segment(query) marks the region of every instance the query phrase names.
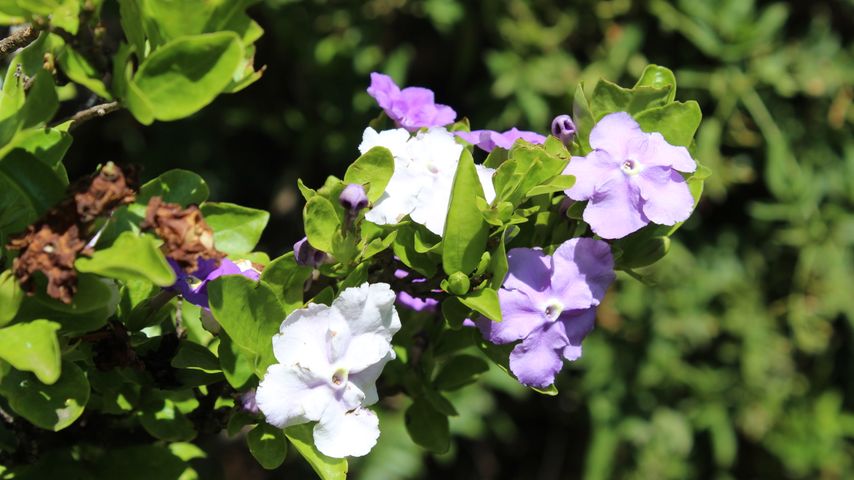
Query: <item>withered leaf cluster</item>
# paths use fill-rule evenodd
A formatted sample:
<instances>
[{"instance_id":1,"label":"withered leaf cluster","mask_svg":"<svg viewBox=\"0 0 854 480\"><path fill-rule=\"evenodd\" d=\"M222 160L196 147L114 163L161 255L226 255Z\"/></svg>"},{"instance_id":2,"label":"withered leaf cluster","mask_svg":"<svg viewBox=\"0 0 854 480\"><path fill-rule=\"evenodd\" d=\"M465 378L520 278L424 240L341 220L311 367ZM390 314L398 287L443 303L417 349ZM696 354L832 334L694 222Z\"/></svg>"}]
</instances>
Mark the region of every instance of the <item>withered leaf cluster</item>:
<instances>
[{"instance_id":1,"label":"withered leaf cluster","mask_svg":"<svg viewBox=\"0 0 854 480\"><path fill-rule=\"evenodd\" d=\"M34 289L33 281L36 272L42 272L47 278L47 295L69 305L77 289L77 277L73 263L79 255L89 253L86 246L91 235L93 222L99 217L109 215L115 208L134 201L137 185L135 172L131 169L123 170L111 162L102 167L98 172L71 185L65 199L46 213L23 232L9 240L8 249L20 251L20 255L13 260L13 271L24 289L31 294Z\"/></svg>"},{"instance_id":2,"label":"withered leaf cluster","mask_svg":"<svg viewBox=\"0 0 854 480\"><path fill-rule=\"evenodd\" d=\"M141 226L142 230L151 229L165 242L162 248L167 257L172 258L186 273L194 273L198 268L198 259L214 260L218 262L224 258L225 254L215 249L212 230L205 221L198 206L192 205L185 208L178 204L163 202L161 197L154 196L150 199L146 212L145 219Z\"/></svg>"}]
</instances>

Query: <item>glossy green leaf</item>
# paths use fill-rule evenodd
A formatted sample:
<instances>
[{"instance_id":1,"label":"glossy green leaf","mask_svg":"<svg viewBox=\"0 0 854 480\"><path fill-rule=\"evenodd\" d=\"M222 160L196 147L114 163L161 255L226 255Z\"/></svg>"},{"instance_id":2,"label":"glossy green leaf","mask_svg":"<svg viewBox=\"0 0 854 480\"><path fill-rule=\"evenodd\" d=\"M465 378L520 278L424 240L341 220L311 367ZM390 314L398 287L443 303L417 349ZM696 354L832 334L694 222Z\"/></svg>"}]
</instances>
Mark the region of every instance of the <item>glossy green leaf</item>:
<instances>
[{"instance_id":1,"label":"glossy green leaf","mask_svg":"<svg viewBox=\"0 0 854 480\"><path fill-rule=\"evenodd\" d=\"M99 73L83 55L70 47L66 46L57 59L62 70L69 79L84 86L102 98L112 101L112 97L101 78Z\"/></svg>"},{"instance_id":2,"label":"glossy green leaf","mask_svg":"<svg viewBox=\"0 0 854 480\"><path fill-rule=\"evenodd\" d=\"M305 226L305 233L311 246L318 250L332 253L335 234L338 232L341 220L336 212L334 205L328 200L322 196L316 195L308 200L303 211L303 215Z\"/></svg>"},{"instance_id":3,"label":"glossy green leaf","mask_svg":"<svg viewBox=\"0 0 854 480\"><path fill-rule=\"evenodd\" d=\"M218 348L218 355L223 374L230 385L236 389L244 389L255 373L255 354L237 345L225 334L221 332L219 336L220 340Z\"/></svg>"},{"instance_id":4,"label":"glossy green leaf","mask_svg":"<svg viewBox=\"0 0 854 480\"><path fill-rule=\"evenodd\" d=\"M30 153L20 149L15 149L0 160L0 179L5 181L4 187L15 191L30 213L25 217L31 222L61 200L65 190L65 184L48 165L40 161ZM0 207L0 225L6 224L10 215L16 212L6 212L4 207Z\"/></svg>"},{"instance_id":5,"label":"glossy green leaf","mask_svg":"<svg viewBox=\"0 0 854 480\"><path fill-rule=\"evenodd\" d=\"M137 203L147 204L151 197L160 196L164 202L180 204L185 207L191 204L200 204L208 198L209 189L205 181L197 174L187 170L175 169L166 172L151 180L143 185L137 198Z\"/></svg>"},{"instance_id":6,"label":"glossy green leaf","mask_svg":"<svg viewBox=\"0 0 854 480\"><path fill-rule=\"evenodd\" d=\"M3 308L0 308L0 327L4 326L12 320L17 313L21 303L24 297L24 293L11 270L5 270L0 275L0 304Z\"/></svg>"},{"instance_id":7,"label":"glossy green leaf","mask_svg":"<svg viewBox=\"0 0 854 480\"><path fill-rule=\"evenodd\" d=\"M221 203L207 202L200 207L206 222L214 231L214 240L216 248L229 254L238 254L251 252L256 246L269 219L269 213L265 211L241 206L229 203Z\"/></svg>"},{"instance_id":8,"label":"glossy green leaf","mask_svg":"<svg viewBox=\"0 0 854 480\"><path fill-rule=\"evenodd\" d=\"M491 288L484 288L469 295L464 297L459 297L460 301L465 305L493 321L498 322L502 321L501 311L497 291Z\"/></svg>"},{"instance_id":9,"label":"glossy green leaf","mask_svg":"<svg viewBox=\"0 0 854 480\"><path fill-rule=\"evenodd\" d=\"M90 385L83 371L72 362L64 361L61 367L61 374L58 380L51 385L45 385L32 374L13 370L4 376L0 385L0 391L6 398L11 409L38 427L55 431L61 430L72 424L83 412L90 396Z\"/></svg>"},{"instance_id":10,"label":"glossy green leaf","mask_svg":"<svg viewBox=\"0 0 854 480\"><path fill-rule=\"evenodd\" d=\"M131 111L142 123L150 123L150 118L165 121L176 120L191 115L211 102L230 82L233 74L243 59L243 47L238 36L231 32L219 32L177 38L159 48L146 58L132 80L139 101L127 104Z\"/></svg>"},{"instance_id":11,"label":"glossy green leaf","mask_svg":"<svg viewBox=\"0 0 854 480\"><path fill-rule=\"evenodd\" d=\"M303 306L303 296L305 283L311 275L312 268L298 265L295 260L293 251L288 253L276 259L266 266L261 275L260 280L270 286L287 313Z\"/></svg>"},{"instance_id":12,"label":"glossy green leaf","mask_svg":"<svg viewBox=\"0 0 854 480\"><path fill-rule=\"evenodd\" d=\"M42 383L49 385L55 383L60 375L61 355L57 332L61 326L57 323L41 319L28 322L18 323L0 329L0 359L4 360L18 370L33 372Z\"/></svg>"},{"instance_id":13,"label":"glossy green leaf","mask_svg":"<svg viewBox=\"0 0 854 480\"><path fill-rule=\"evenodd\" d=\"M263 468L270 470L277 468L284 462L287 451L287 442L283 430L272 426L262 422L255 426L247 435L247 441L250 452Z\"/></svg>"},{"instance_id":14,"label":"glossy green leaf","mask_svg":"<svg viewBox=\"0 0 854 480\"><path fill-rule=\"evenodd\" d=\"M671 103L666 106L647 110L635 116L635 120L640 124L642 130L646 132L659 132L672 145L689 147L700 124L702 116L699 106L695 101L684 102L677 102Z\"/></svg>"},{"instance_id":15,"label":"glossy green leaf","mask_svg":"<svg viewBox=\"0 0 854 480\"><path fill-rule=\"evenodd\" d=\"M591 110L597 121L607 114L621 111L633 114L652 108L660 107L666 104L671 95L672 88L669 84L661 87L643 86L627 89L605 80L601 80L594 89L590 99Z\"/></svg>"},{"instance_id":16,"label":"glossy green leaf","mask_svg":"<svg viewBox=\"0 0 854 480\"><path fill-rule=\"evenodd\" d=\"M152 391L145 400L143 408L139 413L139 420L144 429L151 435L158 439L168 441L189 441L196 437L196 431L193 424L180 410L172 399L163 397L158 391Z\"/></svg>"},{"instance_id":17,"label":"glossy green leaf","mask_svg":"<svg viewBox=\"0 0 854 480\"><path fill-rule=\"evenodd\" d=\"M425 399L417 397L411 406L406 410L404 419L407 431L414 442L424 448L435 453L446 453L450 447L450 441L449 422L447 416L440 413Z\"/></svg>"},{"instance_id":18,"label":"glossy green leaf","mask_svg":"<svg viewBox=\"0 0 854 480\"><path fill-rule=\"evenodd\" d=\"M557 192L561 192L572 187L575 183L575 177L570 175L559 175L549 179L545 182L530 189L526 194L527 197Z\"/></svg>"},{"instance_id":19,"label":"glossy green leaf","mask_svg":"<svg viewBox=\"0 0 854 480\"><path fill-rule=\"evenodd\" d=\"M435 387L440 390L447 391L454 390L475 382L480 375L488 371L489 367L487 363L481 358L471 355L464 354L453 357L443 365L433 382Z\"/></svg>"},{"instance_id":20,"label":"glossy green leaf","mask_svg":"<svg viewBox=\"0 0 854 480\"><path fill-rule=\"evenodd\" d=\"M315 472L323 480L346 480L348 469L348 463L346 459L332 458L326 456L319 452L314 445L313 434L313 428L311 424L302 424L286 428L284 432L286 436L293 446L298 452L310 465Z\"/></svg>"},{"instance_id":21,"label":"glossy green leaf","mask_svg":"<svg viewBox=\"0 0 854 480\"><path fill-rule=\"evenodd\" d=\"M665 101L669 103L675 100L676 88L676 80L673 73L670 69L657 65L651 64L646 66L635 85L635 88L640 87L646 87L661 88L670 87L668 95Z\"/></svg>"},{"instance_id":22,"label":"glossy green leaf","mask_svg":"<svg viewBox=\"0 0 854 480\"><path fill-rule=\"evenodd\" d=\"M384 147L373 147L369 151L362 155L349 166L345 174L344 179L344 183L354 183L366 186L367 194L369 201L374 202L382 195L394 171L394 160L390 151Z\"/></svg>"},{"instance_id":23,"label":"glossy green leaf","mask_svg":"<svg viewBox=\"0 0 854 480\"><path fill-rule=\"evenodd\" d=\"M146 280L158 286L165 287L173 285L176 280L176 275L159 248L159 241L149 235L123 232L115 241L111 247L101 250L96 250L91 257L80 257L75 262L75 268L81 272L95 274L124 281L137 280Z\"/></svg>"},{"instance_id":24,"label":"glossy green leaf","mask_svg":"<svg viewBox=\"0 0 854 480\"><path fill-rule=\"evenodd\" d=\"M485 196L471 155L467 150L463 150L454 179L444 231L443 239L444 243L442 257L442 263L445 273L449 275L457 272L470 273L476 268L486 245L488 233L488 227L477 207L476 198Z\"/></svg>"},{"instance_id":25,"label":"glossy green leaf","mask_svg":"<svg viewBox=\"0 0 854 480\"><path fill-rule=\"evenodd\" d=\"M208 348L190 341L182 341L178 351L170 363L174 368L190 368L202 370L208 372L216 372L221 370L220 361Z\"/></svg>"}]
</instances>

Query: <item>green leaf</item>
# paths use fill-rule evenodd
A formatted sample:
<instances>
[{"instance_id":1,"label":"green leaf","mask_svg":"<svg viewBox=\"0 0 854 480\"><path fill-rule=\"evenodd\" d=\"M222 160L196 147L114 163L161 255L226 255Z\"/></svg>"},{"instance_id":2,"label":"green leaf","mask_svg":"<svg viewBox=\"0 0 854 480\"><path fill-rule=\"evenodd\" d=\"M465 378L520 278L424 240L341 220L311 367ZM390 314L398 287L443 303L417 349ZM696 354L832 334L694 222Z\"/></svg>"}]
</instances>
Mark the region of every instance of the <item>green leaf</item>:
<instances>
[{"instance_id":1,"label":"green leaf","mask_svg":"<svg viewBox=\"0 0 854 480\"><path fill-rule=\"evenodd\" d=\"M583 88L583 83L579 83L576 88L573 100L573 119L576 125L577 130L576 139L581 147L581 152L575 152L580 155L590 152L589 135L595 123L589 102Z\"/></svg>"},{"instance_id":2,"label":"green leaf","mask_svg":"<svg viewBox=\"0 0 854 480\"><path fill-rule=\"evenodd\" d=\"M61 374L57 382L50 385L46 385L37 380L32 374L13 370L3 377L0 383L0 391L6 398L11 409L38 427L55 431L61 430L72 424L83 412L90 395L90 385L83 371L72 362L64 361L61 367Z\"/></svg>"},{"instance_id":3,"label":"green leaf","mask_svg":"<svg viewBox=\"0 0 854 480\"><path fill-rule=\"evenodd\" d=\"M176 368L190 368L202 370L208 372L217 372L221 370L220 361L208 348L190 341L182 341L177 353L173 358L170 364Z\"/></svg>"},{"instance_id":4,"label":"green leaf","mask_svg":"<svg viewBox=\"0 0 854 480\"><path fill-rule=\"evenodd\" d=\"M635 116L635 120L640 124L642 130L646 132L660 132L670 145L689 147L700 124L702 117L699 105L695 101L670 103L666 106L647 110Z\"/></svg>"},{"instance_id":5,"label":"green leaf","mask_svg":"<svg viewBox=\"0 0 854 480\"><path fill-rule=\"evenodd\" d=\"M405 411L405 425L410 436L415 443L432 452L441 454L447 452L450 447L450 439L449 422L447 416L440 413L424 398L416 398L412 405Z\"/></svg>"},{"instance_id":6,"label":"green leaf","mask_svg":"<svg viewBox=\"0 0 854 480\"><path fill-rule=\"evenodd\" d=\"M452 188L444 231L444 243L442 257L442 262L445 273L449 275L457 272L470 273L476 268L485 249L488 235L488 226L477 207L476 197L484 198L484 195L471 153L464 149L457 168Z\"/></svg>"},{"instance_id":7,"label":"green leaf","mask_svg":"<svg viewBox=\"0 0 854 480\"><path fill-rule=\"evenodd\" d=\"M330 253L333 251L333 243L335 235L338 232L341 220L336 212L334 205L324 197L319 195L315 195L307 201L303 211L303 215L305 227L305 231L309 244L318 250Z\"/></svg>"},{"instance_id":8,"label":"green leaf","mask_svg":"<svg viewBox=\"0 0 854 480\"><path fill-rule=\"evenodd\" d=\"M664 102L669 103L675 101L676 87L676 80L672 71L665 67L651 64L646 66L635 85L635 88L640 87L651 87L660 89L666 87L670 88L668 96Z\"/></svg>"},{"instance_id":9,"label":"green leaf","mask_svg":"<svg viewBox=\"0 0 854 480\"><path fill-rule=\"evenodd\" d=\"M59 101L57 95L53 76L48 72L42 70L34 76L29 90L26 94L26 100L19 114L22 128L26 128L44 124L53 117L59 107Z\"/></svg>"},{"instance_id":10,"label":"green leaf","mask_svg":"<svg viewBox=\"0 0 854 480\"><path fill-rule=\"evenodd\" d=\"M659 88L650 86L641 86L631 89L626 89L606 80L601 80L594 89L590 102L590 106L594 116L598 120L610 113L623 111L633 114L649 109L665 105L671 94L672 87L668 85L663 86Z\"/></svg>"},{"instance_id":11,"label":"green leaf","mask_svg":"<svg viewBox=\"0 0 854 480\"><path fill-rule=\"evenodd\" d=\"M411 223L398 226L397 233L392 244L394 254L407 266L427 277L431 277L436 273L438 256L425 252L418 252L415 247L416 241L416 226Z\"/></svg>"},{"instance_id":12,"label":"green leaf","mask_svg":"<svg viewBox=\"0 0 854 480\"><path fill-rule=\"evenodd\" d=\"M197 174L187 170L175 169L166 172L144 184L141 188L136 203L147 204L150 199L155 196L161 197L164 202L177 203L185 207L192 204L200 204L208 198L209 190L205 181Z\"/></svg>"},{"instance_id":13,"label":"green leaf","mask_svg":"<svg viewBox=\"0 0 854 480\"><path fill-rule=\"evenodd\" d=\"M148 445L114 448L110 448L108 454L102 456L94 467L95 473L91 478L119 478L123 480L147 480L151 479L166 480L190 480L198 478L198 474L179 455L182 451L176 448L172 444L168 447L159 445Z\"/></svg>"},{"instance_id":14,"label":"green leaf","mask_svg":"<svg viewBox=\"0 0 854 480\"><path fill-rule=\"evenodd\" d=\"M131 84L139 98L127 105L141 123L151 123L151 118L164 121L176 120L189 116L210 103L231 82L232 76L243 59L244 51L239 37L234 32L219 32L177 38L159 48L146 58L133 78Z\"/></svg>"},{"instance_id":15,"label":"green leaf","mask_svg":"<svg viewBox=\"0 0 854 480\"><path fill-rule=\"evenodd\" d=\"M100 72L92 66L85 57L69 46L66 46L59 55L57 59L62 70L66 75L71 80L82 85L101 97L108 100L112 100L112 97L100 77Z\"/></svg>"},{"instance_id":16,"label":"green leaf","mask_svg":"<svg viewBox=\"0 0 854 480\"><path fill-rule=\"evenodd\" d=\"M95 251L91 258L81 257L75 261L75 268L80 272L97 274L106 277L124 281L141 280L146 280L160 287L167 287L173 285L176 280L176 274L167 262L159 247L160 242L150 235L123 232L109 248Z\"/></svg>"},{"instance_id":17,"label":"green leaf","mask_svg":"<svg viewBox=\"0 0 854 480\"><path fill-rule=\"evenodd\" d=\"M147 432L156 438L167 441L189 441L196 437L196 431L193 424L179 409L175 402L171 398L166 398L154 389L146 396L142 410L139 414L139 422Z\"/></svg>"},{"instance_id":18,"label":"green leaf","mask_svg":"<svg viewBox=\"0 0 854 480\"><path fill-rule=\"evenodd\" d=\"M345 480L348 472L348 464L346 459L332 458L326 456L319 452L314 445L313 436L313 428L311 424L302 424L286 428L284 432L287 438L303 458L307 461L322 480Z\"/></svg>"},{"instance_id":19,"label":"green leaf","mask_svg":"<svg viewBox=\"0 0 854 480\"><path fill-rule=\"evenodd\" d=\"M449 361L444 364L434 380L434 385L437 389L445 391L454 390L475 382L480 375L488 371L489 367L487 363L482 359L476 356L463 354L452 357Z\"/></svg>"},{"instance_id":20,"label":"green leaf","mask_svg":"<svg viewBox=\"0 0 854 480\"><path fill-rule=\"evenodd\" d=\"M12 320L16 315L24 297L24 293L11 270L7 270L0 273L0 304L3 308L0 308L0 327L4 326Z\"/></svg>"},{"instance_id":21,"label":"green leaf","mask_svg":"<svg viewBox=\"0 0 854 480\"><path fill-rule=\"evenodd\" d=\"M265 211L241 206L229 203L221 203L207 202L201 206L201 210L207 224L213 229L215 246L218 250L231 254L238 254L251 252L257 244L269 219L269 213Z\"/></svg>"},{"instance_id":22,"label":"green leaf","mask_svg":"<svg viewBox=\"0 0 854 480\"><path fill-rule=\"evenodd\" d=\"M42 383L49 385L55 383L60 375L61 355L57 332L61 326L57 323L42 319L24 323L19 323L0 329L0 359L5 360L18 370L33 372Z\"/></svg>"},{"instance_id":23,"label":"green leaf","mask_svg":"<svg viewBox=\"0 0 854 480\"><path fill-rule=\"evenodd\" d=\"M119 299L117 288L113 282L88 273L78 275L77 291L70 304L66 304L47 296L41 289L37 289L37 293L31 298L37 303L55 311L68 313L76 315L87 314L105 307L114 308Z\"/></svg>"},{"instance_id":24,"label":"green leaf","mask_svg":"<svg viewBox=\"0 0 854 480\"><path fill-rule=\"evenodd\" d=\"M503 230L499 233L500 237L499 244L491 256L490 270L492 271L492 278L490 284L493 289L499 289L503 284L506 276L509 270L509 266L506 251L506 244L507 230Z\"/></svg>"},{"instance_id":25,"label":"green leaf","mask_svg":"<svg viewBox=\"0 0 854 480\"><path fill-rule=\"evenodd\" d=\"M250 452L263 468L268 470L272 470L278 467L284 462L287 451L287 443L284 432L282 430L264 423L260 423L251 430L247 435L247 441Z\"/></svg>"},{"instance_id":26,"label":"green leaf","mask_svg":"<svg viewBox=\"0 0 854 480\"><path fill-rule=\"evenodd\" d=\"M460 301L465 305L493 321L498 322L502 321L501 311L497 291L491 288L484 288L464 297L459 297Z\"/></svg>"},{"instance_id":27,"label":"green leaf","mask_svg":"<svg viewBox=\"0 0 854 480\"><path fill-rule=\"evenodd\" d=\"M146 54L146 40L143 22L144 18L141 11L139 0L118 0L121 26L126 38L135 49L140 59L144 58Z\"/></svg>"},{"instance_id":28,"label":"green leaf","mask_svg":"<svg viewBox=\"0 0 854 480\"><path fill-rule=\"evenodd\" d=\"M354 183L366 186L368 199L374 203L383 193L394 171L394 160L390 151L384 147L373 147L350 165L347 170L344 176L344 182L348 184Z\"/></svg>"},{"instance_id":29,"label":"green leaf","mask_svg":"<svg viewBox=\"0 0 854 480\"><path fill-rule=\"evenodd\" d=\"M530 197L542 194L546 194L563 191L572 187L575 183L575 177L571 175L558 175L551 178L542 184L534 187L526 193L526 197Z\"/></svg>"},{"instance_id":30,"label":"green leaf","mask_svg":"<svg viewBox=\"0 0 854 480\"><path fill-rule=\"evenodd\" d=\"M64 195L65 185L51 168L26 151L16 148L0 160L0 178L7 182L5 187L15 190L31 213L26 216L31 222L61 200ZM3 211L0 221L0 225L5 224L6 211Z\"/></svg>"},{"instance_id":31,"label":"green leaf","mask_svg":"<svg viewBox=\"0 0 854 480\"><path fill-rule=\"evenodd\" d=\"M256 355L244 349L237 345L229 338L227 334L220 332L220 342L218 348L218 355L223 374L230 385L236 389L243 389L256 372L254 367Z\"/></svg>"},{"instance_id":32,"label":"green leaf","mask_svg":"<svg viewBox=\"0 0 854 480\"><path fill-rule=\"evenodd\" d=\"M650 265L656 262L665 256L669 250L670 246L670 238L665 236L654 236L650 237L646 229L619 240L615 242L616 246L622 250L622 255L620 255L616 262L616 268L623 269L631 269L638 268Z\"/></svg>"},{"instance_id":33,"label":"green leaf","mask_svg":"<svg viewBox=\"0 0 854 480\"><path fill-rule=\"evenodd\" d=\"M272 347L272 338L277 332L286 315L271 287L263 282L255 282L240 275L227 275L217 278L208 284L208 290L211 312L234 343L238 346L254 355L253 368L259 378L263 377L267 367L274 362Z\"/></svg>"},{"instance_id":34,"label":"green leaf","mask_svg":"<svg viewBox=\"0 0 854 480\"><path fill-rule=\"evenodd\" d=\"M305 283L311 275L312 267L301 266L296 263L293 251L288 253L276 259L264 268L260 280L270 286L288 314L304 305L303 296Z\"/></svg>"}]
</instances>

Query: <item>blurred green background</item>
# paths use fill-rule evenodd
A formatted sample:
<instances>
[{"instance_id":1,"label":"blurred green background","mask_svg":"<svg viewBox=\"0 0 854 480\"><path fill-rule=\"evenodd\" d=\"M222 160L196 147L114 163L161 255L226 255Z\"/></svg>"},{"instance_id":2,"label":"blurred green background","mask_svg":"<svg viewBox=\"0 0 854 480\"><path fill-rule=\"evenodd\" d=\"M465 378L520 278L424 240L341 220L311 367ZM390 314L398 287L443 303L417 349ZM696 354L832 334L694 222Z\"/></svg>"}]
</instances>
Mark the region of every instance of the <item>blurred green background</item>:
<instances>
[{"instance_id":1,"label":"blurred green background","mask_svg":"<svg viewBox=\"0 0 854 480\"><path fill-rule=\"evenodd\" d=\"M585 342L583 358L563 370L557 398L527 393L496 370L453 396L460 415L451 420L456 437L451 452L440 457L424 455L408 439L395 398L384 401L381 442L367 459L351 462L354 479L426 478L507 479L608 478L853 478L854 464L854 139L851 133L854 89L854 1L644 0L581 1L533 0L484 1L436 0L303 1L269 0L249 10L267 31L259 43L256 63L268 66L263 79L243 92L222 98L190 119L143 128L124 112L79 128L66 162L73 178L110 159L143 164L146 179L171 168L187 168L202 174L211 185L212 198L270 210L273 218L261 244L272 256L284 253L302 235L301 202L295 178L318 186L328 174L341 175L356 155L362 131L379 110L365 92L371 70L389 73L401 84L427 86L476 128L506 129L512 126L546 132L552 116L571 111L571 96L580 81L591 88L600 77L630 85L648 62L673 68L679 85L678 100L698 99L705 113L694 156L713 170L703 200L664 261L643 272L647 284L622 276L600 310L596 329ZM279 478L302 467L292 458L280 473L267 476L240 446L211 441L218 462L204 478Z\"/></svg>"}]
</instances>

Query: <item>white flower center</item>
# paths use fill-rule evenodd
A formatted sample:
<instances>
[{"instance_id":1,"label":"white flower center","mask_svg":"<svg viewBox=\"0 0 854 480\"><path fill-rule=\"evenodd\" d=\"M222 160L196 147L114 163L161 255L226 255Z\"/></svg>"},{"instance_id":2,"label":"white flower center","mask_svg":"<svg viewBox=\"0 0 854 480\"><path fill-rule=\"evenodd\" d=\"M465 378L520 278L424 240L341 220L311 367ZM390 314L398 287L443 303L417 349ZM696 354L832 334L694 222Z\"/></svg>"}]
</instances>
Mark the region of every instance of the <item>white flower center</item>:
<instances>
[{"instance_id":1,"label":"white flower center","mask_svg":"<svg viewBox=\"0 0 854 480\"><path fill-rule=\"evenodd\" d=\"M635 175L640 172L640 164L635 159L629 158L623 162L621 166L621 170L628 175Z\"/></svg>"},{"instance_id":2,"label":"white flower center","mask_svg":"<svg viewBox=\"0 0 854 480\"><path fill-rule=\"evenodd\" d=\"M564 305L560 302L556 300L551 300L549 304L547 304L544 310L545 315L549 321L555 321L560 315L564 309Z\"/></svg>"},{"instance_id":3,"label":"white flower center","mask_svg":"<svg viewBox=\"0 0 854 480\"><path fill-rule=\"evenodd\" d=\"M348 378L348 370L344 368L337 368L334 372L330 380L331 383L334 388L341 388L347 384Z\"/></svg>"}]
</instances>

